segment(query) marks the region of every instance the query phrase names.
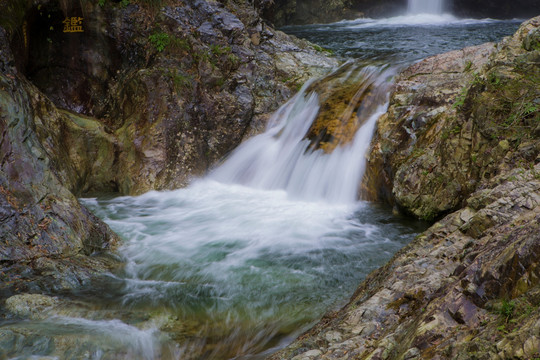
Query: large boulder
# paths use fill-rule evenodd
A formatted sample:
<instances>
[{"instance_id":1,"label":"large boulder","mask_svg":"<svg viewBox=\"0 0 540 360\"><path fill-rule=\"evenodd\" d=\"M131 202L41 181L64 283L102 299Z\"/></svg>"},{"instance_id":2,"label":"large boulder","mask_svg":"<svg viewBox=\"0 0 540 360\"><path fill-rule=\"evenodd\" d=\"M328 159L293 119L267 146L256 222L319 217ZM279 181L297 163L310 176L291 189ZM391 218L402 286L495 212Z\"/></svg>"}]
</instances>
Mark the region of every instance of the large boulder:
<instances>
[{"instance_id":1,"label":"large boulder","mask_svg":"<svg viewBox=\"0 0 540 360\"><path fill-rule=\"evenodd\" d=\"M102 255L113 248L118 238L107 226L82 206L65 185L64 171L70 164L57 164L49 154L47 140L54 140L56 134L48 129L60 125L64 120L49 101L43 98L37 89L19 74L13 66L13 61L8 48L2 47L0 82L0 262L0 294L5 295L17 290L50 291L73 288L89 282L95 272L112 269L116 261ZM39 108L32 107L37 98L41 100ZM5 34L4 30L0 28L0 38ZM69 274L62 274L62 270L69 270Z\"/></svg>"}]
</instances>

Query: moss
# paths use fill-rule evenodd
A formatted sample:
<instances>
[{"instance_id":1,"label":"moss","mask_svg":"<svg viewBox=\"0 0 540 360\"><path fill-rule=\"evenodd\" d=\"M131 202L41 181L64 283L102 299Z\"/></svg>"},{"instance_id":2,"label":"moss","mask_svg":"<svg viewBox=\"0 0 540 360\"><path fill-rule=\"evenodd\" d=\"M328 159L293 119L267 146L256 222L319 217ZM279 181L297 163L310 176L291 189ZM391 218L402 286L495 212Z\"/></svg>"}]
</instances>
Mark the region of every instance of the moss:
<instances>
[{"instance_id":1,"label":"moss","mask_svg":"<svg viewBox=\"0 0 540 360\"><path fill-rule=\"evenodd\" d=\"M487 80L483 81L482 86L471 87L464 97L460 97L456 102L458 110L466 117L473 117L485 137L492 140L506 139L516 145L527 139L535 139L534 130L540 125L540 74L515 72L504 77L497 72L493 71L486 75Z\"/></svg>"},{"instance_id":2,"label":"moss","mask_svg":"<svg viewBox=\"0 0 540 360\"><path fill-rule=\"evenodd\" d=\"M164 32L160 31L158 31L148 37L148 39L158 52L162 52L169 44L170 42L170 38L168 34Z\"/></svg>"},{"instance_id":3,"label":"moss","mask_svg":"<svg viewBox=\"0 0 540 360\"><path fill-rule=\"evenodd\" d=\"M391 309L396 311L399 311L402 306L407 305L408 308L404 316L410 315L418 310L424 311L422 306L425 301L426 295L425 290L421 289L414 292L409 292L405 294L401 297L387 305L387 309Z\"/></svg>"}]
</instances>

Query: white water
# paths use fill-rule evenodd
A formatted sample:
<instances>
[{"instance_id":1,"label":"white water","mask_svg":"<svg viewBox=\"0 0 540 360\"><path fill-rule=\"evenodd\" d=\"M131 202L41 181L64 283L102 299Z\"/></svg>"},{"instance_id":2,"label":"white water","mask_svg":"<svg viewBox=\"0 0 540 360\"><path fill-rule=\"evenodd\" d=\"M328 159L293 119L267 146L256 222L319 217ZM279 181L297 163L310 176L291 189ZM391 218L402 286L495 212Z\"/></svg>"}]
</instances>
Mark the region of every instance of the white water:
<instances>
[{"instance_id":1,"label":"white water","mask_svg":"<svg viewBox=\"0 0 540 360\"><path fill-rule=\"evenodd\" d=\"M313 152L309 150L310 141L304 139L320 108L317 93L306 94L307 83L296 96L276 112L270 120L268 128L266 132L247 141L237 148L224 164L223 164L211 174L210 178L223 183L233 183L261 189L284 189L290 197L302 199L339 203L354 203L357 199L358 186L364 173L366 161L365 154L370 143L376 121L387 109L387 94L382 95L383 100L374 110L362 112L366 120L355 136L351 144L339 147L329 154L319 150ZM387 91L389 72L380 73L375 68L365 68L360 72L359 81L365 81L364 88L371 84L380 92Z\"/></svg>"},{"instance_id":2,"label":"white water","mask_svg":"<svg viewBox=\"0 0 540 360\"><path fill-rule=\"evenodd\" d=\"M443 0L408 0L408 13L412 15L421 14L434 14L441 15L444 9L443 6Z\"/></svg>"},{"instance_id":3,"label":"white water","mask_svg":"<svg viewBox=\"0 0 540 360\"><path fill-rule=\"evenodd\" d=\"M385 28L404 27L429 26L433 26L437 27L444 26L460 26L477 25L498 23L503 21L488 18L484 19L461 19L449 14L435 14L424 13L420 14L410 14L381 19L361 18L353 20L348 20L333 24L321 26L319 29L322 31L326 30L333 26L342 26L343 28L354 29Z\"/></svg>"}]
</instances>

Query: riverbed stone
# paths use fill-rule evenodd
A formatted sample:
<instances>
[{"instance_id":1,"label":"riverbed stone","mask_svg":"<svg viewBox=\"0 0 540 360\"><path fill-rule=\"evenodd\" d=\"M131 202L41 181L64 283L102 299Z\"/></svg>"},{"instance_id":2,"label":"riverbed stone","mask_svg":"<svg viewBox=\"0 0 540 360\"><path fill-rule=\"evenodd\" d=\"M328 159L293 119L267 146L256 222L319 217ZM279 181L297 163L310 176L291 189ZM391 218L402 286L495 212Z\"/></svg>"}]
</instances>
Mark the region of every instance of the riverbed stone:
<instances>
[{"instance_id":1,"label":"riverbed stone","mask_svg":"<svg viewBox=\"0 0 540 360\"><path fill-rule=\"evenodd\" d=\"M29 318L34 320L41 319L46 316L45 312L58 304L57 298L39 294L19 294L6 299L5 304L8 311L12 314L19 317Z\"/></svg>"}]
</instances>

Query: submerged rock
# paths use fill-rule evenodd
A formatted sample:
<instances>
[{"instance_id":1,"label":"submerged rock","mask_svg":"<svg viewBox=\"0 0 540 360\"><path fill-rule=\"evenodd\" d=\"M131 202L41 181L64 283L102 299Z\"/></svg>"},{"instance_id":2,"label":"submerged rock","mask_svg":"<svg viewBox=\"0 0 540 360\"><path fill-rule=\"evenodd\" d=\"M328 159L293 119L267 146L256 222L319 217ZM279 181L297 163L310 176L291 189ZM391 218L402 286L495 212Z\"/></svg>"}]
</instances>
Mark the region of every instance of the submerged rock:
<instances>
[{"instance_id":1,"label":"submerged rock","mask_svg":"<svg viewBox=\"0 0 540 360\"><path fill-rule=\"evenodd\" d=\"M310 142L311 149L321 149L329 154L337 147L349 144L354 138L357 131L364 123L384 101L388 88L384 80L379 78L386 76L382 70L371 69L354 63L344 65L328 76L316 81L307 88L306 92L316 92L320 106L319 112L307 132L306 137Z\"/></svg>"}]
</instances>

